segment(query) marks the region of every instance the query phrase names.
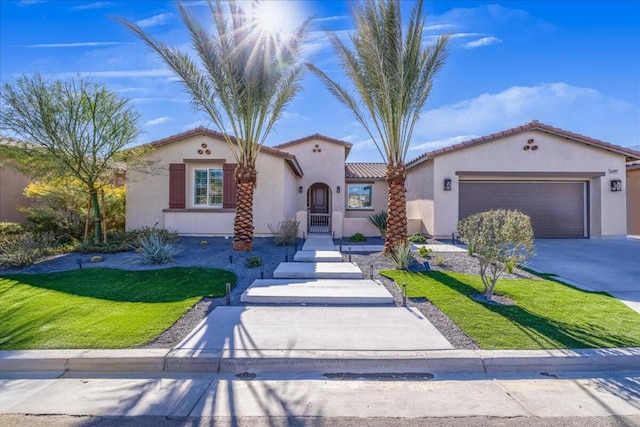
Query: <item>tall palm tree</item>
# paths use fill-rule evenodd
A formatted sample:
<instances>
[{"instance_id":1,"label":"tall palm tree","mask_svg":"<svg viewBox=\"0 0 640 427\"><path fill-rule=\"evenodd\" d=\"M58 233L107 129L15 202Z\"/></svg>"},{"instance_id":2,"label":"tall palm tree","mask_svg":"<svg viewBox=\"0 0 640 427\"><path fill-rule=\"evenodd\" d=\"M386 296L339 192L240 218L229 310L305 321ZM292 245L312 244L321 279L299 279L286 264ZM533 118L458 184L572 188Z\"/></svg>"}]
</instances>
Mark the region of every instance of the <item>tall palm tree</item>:
<instances>
[{"instance_id":1,"label":"tall palm tree","mask_svg":"<svg viewBox=\"0 0 640 427\"><path fill-rule=\"evenodd\" d=\"M388 185L388 219L385 252L390 253L396 244L406 241L407 227L405 186L406 172L405 159L415 125L431 90L434 78L443 65L446 57L447 35L439 37L434 45L424 46L422 36L426 18L423 9L423 0L419 0L413 8L407 29L403 30L399 0L366 0L364 4L358 3L353 12L356 28L350 39L354 47L347 47L335 33L329 33L333 47L349 82L353 87L355 94L310 63L306 65L323 81L334 96L349 108L374 142L387 166L385 179Z\"/></svg>"},{"instance_id":2,"label":"tall palm tree","mask_svg":"<svg viewBox=\"0 0 640 427\"><path fill-rule=\"evenodd\" d=\"M254 229L253 224L253 196L257 179L256 160L261 147L285 108L301 88L300 81L303 68L300 62L300 52L310 19L305 22L286 38L268 31L261 25L258 14L243 10L232 0L228 1L230 15L225 14L220 0L209 0L208 5L213 18L215 30L210 33L180 2L176 3L182 19L190 34L192 45L199 59L198 65L188 53L166 45L150 36L137 25L122 18L116 18L138 36L179 76L192 99L192 104L195 109L206 113L223 134L234 155L237 165L235 172L237 194L233 246L235 250L248 251L252 249ZM260 1L254 0L251 6L257 9L260 5Z\"/></svg>"}]
</instances>

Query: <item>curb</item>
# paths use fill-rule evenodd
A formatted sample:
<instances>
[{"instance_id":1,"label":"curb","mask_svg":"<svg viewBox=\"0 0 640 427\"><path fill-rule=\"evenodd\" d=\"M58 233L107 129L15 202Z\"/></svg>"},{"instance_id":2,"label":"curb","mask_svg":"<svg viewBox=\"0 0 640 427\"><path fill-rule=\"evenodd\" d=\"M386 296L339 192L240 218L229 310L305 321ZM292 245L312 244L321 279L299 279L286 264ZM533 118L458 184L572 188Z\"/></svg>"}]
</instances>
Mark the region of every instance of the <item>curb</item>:
<instances>
[{"instance_id":1,"label":"curb","mask_svg":"<svg viewBox=\"0 0 640 427\"><path fill-rule=\"evenodd\" d=\"M378 351L253 350L221 351L152 349L114 350L62 350L0 351L0 372L22 372L51 371L74 372L169 372L180 373L199 372L235 374L246 373L374 373L486 374L526 374L611 371L640 371L640 348L623 348L571 350L536 350L524 351L502 350L449 350L392 352Z\"/></svg>"}]
</instances>

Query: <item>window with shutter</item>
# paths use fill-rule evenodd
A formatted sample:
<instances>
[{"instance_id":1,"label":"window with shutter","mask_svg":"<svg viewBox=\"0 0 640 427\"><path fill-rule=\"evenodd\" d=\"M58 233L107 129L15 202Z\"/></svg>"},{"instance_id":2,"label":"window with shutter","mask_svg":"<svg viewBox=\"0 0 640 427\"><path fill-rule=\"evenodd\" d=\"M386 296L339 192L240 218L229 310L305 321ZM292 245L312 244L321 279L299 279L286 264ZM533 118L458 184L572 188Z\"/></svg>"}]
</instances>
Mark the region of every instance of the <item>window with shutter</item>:
<instances>
[{"instance_id":1,"label":"window with shutter","mask_svg":"<svg viewBox=\"0 0 640 427\"><path fill-rule=\"evenodd\" d=\"M186 183L186 166L183 162L179 164L170 164L169 169L169 209L184 209L186 201L186 189L185 191Z\"/></svg>"}]
</instances>

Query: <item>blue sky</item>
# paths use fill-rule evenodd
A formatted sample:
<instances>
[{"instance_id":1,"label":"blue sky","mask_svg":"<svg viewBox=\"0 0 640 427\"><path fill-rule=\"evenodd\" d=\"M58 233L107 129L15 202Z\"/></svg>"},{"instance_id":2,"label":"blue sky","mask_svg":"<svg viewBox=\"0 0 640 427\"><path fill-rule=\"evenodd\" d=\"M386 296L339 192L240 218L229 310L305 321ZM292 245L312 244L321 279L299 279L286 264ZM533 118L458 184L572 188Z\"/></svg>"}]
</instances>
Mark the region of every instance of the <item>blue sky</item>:
<instances>
[{"instance_id":1,"label":"blue sky","mask_svg":"<svg viewBox=\"0 0 640 427\"><path fill-rule=\"evenodd\" d=\"M640 1L541 1L500 1L496 2L426 1L427 23L425 30L426 43L445 31L452 34L449 57L437 80L413 136L409 159L438 147L517 126L533 119L558 127L624 146L640 146ZM98 0L76 1L54 0L0 0L0 78L3 83L27 73L39 72L48 77L69 78L79 74L89 76L132 100L141 113L144 133L139 142L149 142L202 125L214 128L204 115L192 111L188 98L171 72L131 33L110 17L117 16L136 22L157 38L170 45L187 47L189 42L173 1L141 0ZM355 143L348 161L381 161L380 157L365 132L314 76L307 72L303 82L304 90L290 105L266 145L273 145L318 132ZM291 1L278 2L275 7L279 23L294 24L309 16L316 17L304 56L334 78L341 79L341 74L324 32L329 29L346 38L353 27L349 1ZM192 0L188 6L204 20L210 18L204 1ZM406 18L413 2L403 1Z\"/></svg>"}]
</instances>

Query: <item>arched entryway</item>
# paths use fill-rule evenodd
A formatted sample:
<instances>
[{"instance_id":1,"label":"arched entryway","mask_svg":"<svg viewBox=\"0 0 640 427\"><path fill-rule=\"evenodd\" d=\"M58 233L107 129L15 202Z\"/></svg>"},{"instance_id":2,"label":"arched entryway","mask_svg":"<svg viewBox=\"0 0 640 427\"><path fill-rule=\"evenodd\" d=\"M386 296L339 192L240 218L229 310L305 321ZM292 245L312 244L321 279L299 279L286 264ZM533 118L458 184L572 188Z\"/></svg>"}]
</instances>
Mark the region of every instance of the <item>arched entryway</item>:
<instances>
[{"instance_id":1,"label":"arched entryway","mask_svg":"<svg viewBox=\"0 0 640 427\"><path fill-rule=\"evenodd\" d=\"M311 233L331 233L331 196L329 186L323 183L315 183L310 186L307 192L308 232Z\"/></svg>"}]
</instances>

